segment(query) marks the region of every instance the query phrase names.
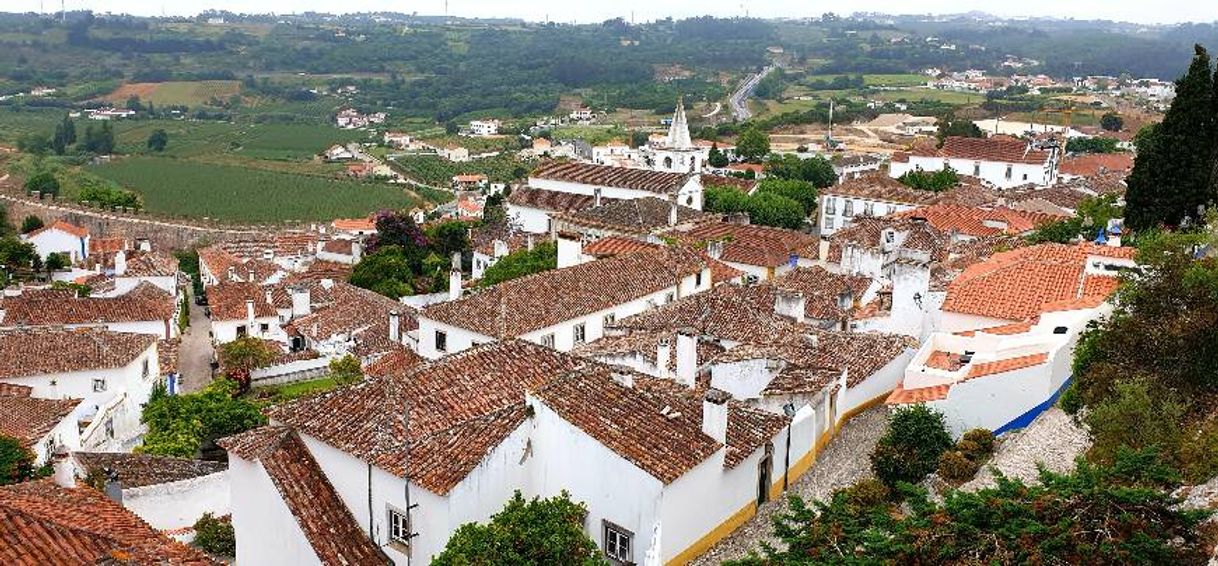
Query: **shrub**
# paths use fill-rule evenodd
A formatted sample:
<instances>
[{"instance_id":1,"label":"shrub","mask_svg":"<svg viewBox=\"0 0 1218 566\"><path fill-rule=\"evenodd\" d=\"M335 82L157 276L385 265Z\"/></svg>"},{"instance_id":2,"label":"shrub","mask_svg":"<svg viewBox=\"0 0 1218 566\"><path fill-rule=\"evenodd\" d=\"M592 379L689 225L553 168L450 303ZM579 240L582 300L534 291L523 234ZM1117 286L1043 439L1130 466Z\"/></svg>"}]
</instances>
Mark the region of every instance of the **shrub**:
<instances>
[{"instance_id":1,"label":"shrub","mask_svg":"<svg viewBox=\"0 0 1218 566\"><path fill-rule=\"evenodd\" d=\"M1059 407L1067 414L1076 417L1083 406L1083 400L1076 383L1072 383L1061 395L1059 401Z\"/></svg>"},{"instance_id":2,"label":"shrub","mask_svg":"<svg viewBox=\"0 0 1218 566\"><path fill-rule=\"evenodd\" d=\"M0 435L0 485L6 485L23 481L30 479L33 475L34 454L17 439L7 436Z\"/></svg>"},{"instance_id":3,"label":"shrub","mask_svg":"<svg viewBox=\"0 0 1218 566\"><path fill-rule=\"evenodd\" d=\"M206 513L194 523L196 534L193 544L210 554L229 557L235 556L236 548L235 533L231 522L215 518L212 513Z\"/></svg>"},{"instance_id":4,"label":"shrub","mask_svg":"<svg viewBox=\"0 0 1218 566\"><path fill-rule=\"evenodd\" d=\"M1197 483L1203 483L1214 477L1218 472L1218 421L1210 420L1205 423L1201 429L1181 441L1177 457L1179 461L1179 468L1186 481Z\"/></svg>"},{"instance_id":5,"label":"shrub","mask_svg":"<svg viewBox=\"0 0 1218 566\"><path fill-rule=\"evenodd\" d=\"M869 508L883 504L888 501L890 495L890 491L886 485L880 480L871 478L859 480L859 481L845 490L848 500L850 504L860 508Z\"/></svg>"},{"instance_id":6,"label":"shrub","mask_svg":"<svg viewBox=\"0 0 1218 566\"><path fill-rule=\"evenodd\" d=\"M431 562L436 565L549 564L603 564L596 543L584 532L583 523L588 509L581 503L572 501L567 493L547 499L535 498L527 502L518 490L501 511L492 516L488 524L468 523L458 528L449 540L444 551Z\"/></svg>"},{"instance_id":7,"label":"shrub","mask_svg":"<svg viewBox=\"0 0 1218 566\"><path fill-rule=\"evenodd\" d=\"M990 430L977 428L968 431L961 437L961 445L965 442L970 442L975 443L978 447L978 453L987 455L993 452L995 441L994 433Z\"/></svg>"},{"instance_id":8,"label":"shrub","mask_svg":"<svg viewBox=\"0 0 1218 566\"><path fill-rule=\"evenodd\" d=\"M953 443L942 414L923 405L899 408L890 418L887 431L879 440L871 457L872 470L880 480L891 487L900 482L917 483L936 469L941 454L951 448Z\"/></svg>"},{"instance_id":9,"label":"shrub","mask_svg":"<svg viewBox=\"0 0 1218 566\"><path fill-rule=\"evenodd\" d=\"M1098 462L1112 462L1120 448L1126 447L1136 450L1156 448L1160 454L1174 454L1181 441L1181 424L1185 411L1182 405L1166 395L1153 395L1149 384L1142 379L1116 382L1114 395L1097 403L1085 419L1091 430L1094 441L1088 456Z\"/></svg>"},{"instance_id":10,"label":"shrub","mask_svg":"<svg viewBox=\"0 0 1218 566\"><path fill-rule=\"evenodd\" d=\"M21 227L21 233L25 234L44 227L44 223L37 215L28 215L23 220Z\"/></svg>"},{"instance_id":11,"label":"shrub","mask_svg":"<svg viewBox=\"0 0 1218 566\"><path fill-rule=\"evenodd\" d=\"M951 450L943 453L940 457L937 469L939 476L950 482L960 484L973 479L980 467L979 463L969 458L962 450Z\"/></svg>"}]
</instances>

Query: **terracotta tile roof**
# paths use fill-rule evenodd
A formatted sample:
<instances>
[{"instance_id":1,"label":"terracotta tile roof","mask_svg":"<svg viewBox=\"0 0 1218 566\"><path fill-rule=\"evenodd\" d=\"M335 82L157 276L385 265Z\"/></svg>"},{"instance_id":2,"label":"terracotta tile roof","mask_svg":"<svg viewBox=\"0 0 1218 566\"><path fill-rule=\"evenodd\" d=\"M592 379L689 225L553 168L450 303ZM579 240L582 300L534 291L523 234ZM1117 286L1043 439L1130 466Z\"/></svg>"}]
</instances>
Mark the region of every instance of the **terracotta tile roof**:
<instances>
[{"instance_id":1,"label":"terracotta tile roof","mask_svg":"<svg viewBox=\"0 0 1218 566\"><path fill-rule=\"evenodd\" d=\"M899 384L888 397L884 403L891 405L908 404L914 404L944 399L948 396L950 385L943 384L923 388L911 389L905 389Z\"/></svg>"},{"instance_id":2,"label":"terracotta tile roof","mask_svg":"<svg viewBox=\"0 0 1218 566\"><path fill-rule=\"evenodd\" d=\"M980 237L1002 234L1020 235L1029 232L1044 224L1063 219L1064 216L1000 207L990 209L948 204L938 204L902 212L894 216L905 218L923 218L938 231L953 232L969 236Z\"/></svg>"},{"instance_id":3,"label":"terracotta tile roof","mask_svg":"<svg viewBox=\"0 0 1218 566\"><path fill-rule=\"evenodd\" d=\"M525 391L591 362L530 343L513 340L482 345L443 358L380 377L372 377L355 385L273 407L267 413L273 422L292 426L335 447L400 477L407 476L421 486L442 496L454 487L514 428L518 415L514 410L524 408ZM414 451L425 445L434 458L413 458L407 463L405 440ZM403 434L403 407L410 406L410 434Z\"/></svg>"},{"instance_id":4,"label":"terracotta tile roof","mask_svg":"<svg viewBox=\"0 0 1218 566\"><path fill-rule=\"evenodd\" d=\"M1090 153L1071 155L1065 158L1060 165L1060 173L1064 175L1091 176L1107 172L1121 172L1126 173L1133 169L1134 157L1133 153L1120 152L1116 153Z\"/></svg>"},{"instance_id":5,"label":"terracotta tile roof","mask_svg":"<svg viewBox=\"0 0 1218 566\"><path fill-rule=\"evenodd\" d=\"M531 173L530 178L570 182L575 183L636 190L663 194L674 193L684 186L689 178L689 174L661 172L649 170L570 162L552 161L541 165Z\"/></svg>"},{"instance_id":6,"label":"terracotta tile roof","mask_svg":"<svg viewBox=\"0 0 1218 566\"><path fill-rule=\"evenodd\" d=\"M335 219L330 225L335 229L345 231L376 231L375 221L370 217L359 219Z\"/></svg>"},{"instance_id":7,"label":"terracotta tile roof","mask_svg":"<svg viewBox=\"0 0 1218 566\"><path fill-rule=\"evenodd\" d=\"M353 265L329 261L315 260L309 263L304 272L296 273L292 273L280 282L289 283L304 281L319 281L325 279L329 279L335 281L344 281L348 279L353 269Z\"/></svg>"},{"instance_id":8,"label":"terracotta tile roof","mask_svg":"<svg viewBox=\"0 0 1218 566\"><path fill-rule=\"evenodd\" d=\"M366 376L381 377L396 374L401 374L427 361L409 348L404 347L393 349L363 369Z\"/></svg>"},{"instance_id":9,"label":"terracotta tile roof","mask_svg":"<svg viewBox=\"0 0 1218 566\"><path fill-rule=\"evenodd\" d=\"M108 469L114 472L124 489L174 482L213 474L224 471L228 468L227 463L173 457L117 452L73 452L72 456L86 472L96 470L100 471Z\"/></svg>"},{"instance_id":10,"label":"terracotta tile roof","mask_svg":"<svg viewBox=\"0 0 1218 566\"><path fill-rule=\"evenodd\" d=\"M1025 333L1029 331L1034 324L1033 320L980 329L975 331L993 335L1011 335Z\"/></svg>"},{"instance_id":11,"label":"terracotta tile roof","mask_svg":"<svg viewBox=\"0 0 1218 566\"><path fill-rule=\"evenodd\" d=\"M607 236L584 245L582 250L584 254L599 258L609 257L641 251L656 249L661 246L632 238L621 236Z\"/></svg>"},{"instance_id":12,"label":"terracotta tile roof","mask_svg":"<svg viewBox=\"0 0 1218 566\"><path fill-rule=\"evenodd\" d=\"M520 249L526 248L530 239L536 238L540 240L539 236L522 232L504 222L499 224L482 224L472 230L470 239L472 250L487 256L494 256L494 243L497 239L507 245L507 253L511 253Z\"/></svg>"},{"instance_id":13,"label":"terracotta tile roof","mask_svg":"<svg viewBox=\"0 0 1218 566\"><path fill-rule=\"evenodd\" d=\"M577 226L612 230L628 234L645 234L661 228L666 229L670 227L671 203L657 198L640 198L609 203L555 216L555 220L561 220ZM707 222L718 219L720 215L710 214L688 207L677 205L677 224L683 224L693 222Z\"/></svg>"},{"instance_id":14,"label":"terracotta tile roof","mask_svg":"<svg viewBox=\"0 0 1218 566\"><path fill-rule=\"evenodd\" d=\"M720 285L711 289L615 322L615 328L632 331L655 330L675 331L690 328L703 335L739 342L748 342L760 338L796 334L807 329L790 319L774 313L775 298L774 288L770 286L752 286Z\"/></svg>"},{"instance_id":15,"label":"terracotta tile roof","mask_svg":"<svg viewBox=\"0 0 1218 566\"><path fill-rule=\"evenodd\" d=\"M674 370L676 365L675 345L677 341L677 332L664 329L659 330L641 330L614 336L607 336L595 341L577 347L572 353L586 357L600 358L604 361L603 357L630 356L639 357L651 364L656 364L659 350L659 343L665 339L670 346L668 359L664 360L670 370ZM697 360L707 360L725 351L722 346L710 340L697 340Z\"/></svg>"},{"instance_id":16,"label":"terracotta tile roof","mask_svg":"<svg viewBox=\"0 0 1218 566\"><path fill-rule=\"evenodd\" d=\"M353 516L296 432L288 428L270 426L218 441L221 446L245 460L259 460L322 564L367 565L382 565L391 563L389 559L367 535Z\"/></svg>"},{"instance_id":17,"label":"terracotta tile roof","mask_svg":"<svg viewBox=\"0 0 1218 566\"><path fill-rule=\"evenodd\" d=\"M757 337L751 342L730 349L712 361L716 363L723 363L755 359L781 360L803 369L818 368L845 368L847 372L846 387L854 387L906 352L917 348L917 341L911 337L893 334L840 332L832 331L810 330L803 334ZM815 336L814 342L809 336Z\"/></svg>"},{"instance_id":18,"label":"terracotta tile roof","mask_svg":"<svg viewBox=\"0 0 1218 566\"><path fill-rule=\"evenodd\" d=\"M158 355L161 374L177 373L179 370L179 365L181 338L174 338L169 340L158 340Z\"/></svg>"},{"instance_id":19,"label":"terracotta tile roof","mask_svg":"<svg viewBox=\"0 0 1218 566\"><path fill-rule=\"evenodd\" d=\"M704 187L725 187L735 189L745 193L752 193L756 188L758 181L734 177L706 174L702 174L700 180Z\"/></svg>"},{"instance_id":20,"label":"terracotta tile roof","mask_svg":"<svg viewBox=\"0 0 1218 566\"><path fill-rule=\"evenodd\" d=\"M158 532L134 514L91 488L62 488L47 479L0 487L0 543L0 562L18 566L39 566L49 564L107 564L116 563L150 565L209 565L218 564L200 551L172 540Z\"/></svg>"},{"instance_id":21,"label":"terracotta tile roof","mask_svg":"<svg viewBox=\"0 0 1218 566\"><path fill-rule=\"evenodd\" d=\"M265 288L256 284L243 282L224 282L220 284L208 287L206 292L212 320L222 321L227 320L247 320L247 300L253 300L255 317L270 317L278 314L274 305L267 302L266 293L271 288Z\"/></svg>"},{"instance_id":22,"label":"terracotta tile roof","mask_svg":"<svg viewBox=\"0 0 1218 566\"><path fill-rule=\"evenodd\" d=\"M30 238L51 230L58 230L79 238L83 238L89 236L89 232L87 228L79 226L61 220L57 220L51 224L27 233L24 237Z\"/></svg>"},{"instance_id":23,"label":"terracotta tile roof","mask_svg":"<svg viewBox=\"0 0 1218 566\"><path fill-rule=\"evenodd\" d=\"M300 334L314 341L324 341L338 335L344 335L359 342L381 339L388 340L388 315L395 311L399 313L399 328L402 333L418 329L418 324L414 309L379 294L342 282L335 282L330 293L331 300L308 315L292 320L292 324Z\"/></svg>"},{"instance_id":24,"label":"terracotta tile roof","mask_svg":"<svg viewBox=\"0 0 1218 566\"><path fill-rule=\"evenodd\" d=\"M1031 149L1026 141L1007 136L995 136L987 138L973 138L952 136L945 139L942 148L932 150L924 149L915 150L915 155L984 161L1041 165L1048 161L1051 155L1049 151Z\"/></svg>"},{"instance_id":25,"label":"terracotta tile roof","mask_svg":"<svg viewBox=\"0 0 1218 566\"><path fill-rule=\"evenodd\" d=\"M595 206L595 197L591 195L585 195L540 189L529 187L518 187L512 191L506 201L511 205L538 209L553 212L571 212ZM601 198L602 205L615 199Z\"/></svg>"},{"instance_id":26,"label":"terracotta tile roof","mask_svg":"<svg viewBox=\"0 0 1218 566\"><path fill-rule=\"evenodd\" d=\"M33 387L18 384L4 383L0 383L0 397L29 397L32 393Z\"/></svg>"},{"instance_id":27,"label":"terracotta tile roof","mask_svg":"<svg viewBox=\"0 0 1218 566\"><path fill-rule=\"evenodd\" d=\"M767 267L777 267L788 262L792 254L804 259L816 259L819 254L819 237L798 231L755 225L744 225L724 222L702 223L688 228L678 228L664 233L683 243L695 245L713 241L724 241L721 261Z\"/></svg>"},{"instance_id":28,"label":"terracotta tile roof","mask_svg":"<svg viewBox=\"0 0 1218 566\"><path fill-rule=\"evenodd\" d=\"M762 390L762 395L787 395L816 393L835 383L841 376L842 370L837 368L807 367L795 366L782 369Z\"/></svg>"},{"instance_id":29,"label":"terracotta tile roof","mask_svg":"<svg viewBox=\"0 0 1218 566\"><path fill-rule=\"evenodd\" d=\"M56 426L71 414L83 400L77 399L38 399L29 397L27 391L26 395L14 396L0 394L0 435L16 439L28 448L34 446Z\"/></svg>"},{"instance_id":30,"label":"terracotta tile roof","mask_svg":"<svg viewBox=\"0 0 1218 566\"><path fill-rule=\"evenodd\" d=\"M96 329L59 330L54 329L0 331L0 379L115 368L126 366L154 345L157 339L152 335L112 332Z\"/></svg>"},{"instance_id":31,"label":"terracotta tile roof","mask_svg":"<svg viewBox=\"0 0 1218 566\"><path fill-rule=\"evenodd\" d=\"M701 406L692 404L673 406L666 395L647 393L621 385L612 378L609 370L599 368L591 371L577 372L559 378L538 389L535 394L544 404L566 420L664 484L668 484L680 477L716 452L723 445L703 433Z\"/></svg>"},{"instance_id":32,"label":"terracotta tile roof","mask_svg":"<svg viewBox=\"0 0 1218 566\"><path fill-rule=\"evenodd\" d=\"M5 312L2 322L4 326L39 326L154 321L167 321L173 319L177 306L172 296L153 284L146 282L141 282L125 294L112 297L76 297L74 292L69 290L31 290L14 297L8 297L5 302Z\"/></svg>"},{"instance_id":33,"label":"terracotta tile roof","mask_svg":"<svg viewBox=\"0 0 1218 566\"><path fill-rule=\"evenodd\" d=\"M928 259L939 261L946 259L951 242L949 234L936 228L929 223L901 216L889 216L878 218L865 216L856 217L850 226L837 231L829 237L829 247L826 259L832 263L841 263L844 249L853 248L875 251L880 250L884 243L884 232L890 229L905 236L899 244L900 249L927 253Z\"/></svg>"},{"instance_id":34,"label":"terracotta tile roof","mask_svg":"<svg viewBox=\"0 0 1218 566\"><path fill-rule=\"evenodd\" d=\"M90 239L88 250L90 256L98 254L112 254L118 251L128 249L128 239L124 237L119 236L117 237L94 237Z\"/></svg>"},{"instance_id":35,"label":"terracotta tile roof","mask_svg":"<svg viewBox=\"0 0 1218 566\"><path fill-rule=\"evenodd\" d=\"M994 361L971 364L966 379L969 379L1013 371L1042 364L1048 360L1048 353L1039 353Z\"/></svg>"},{"instance_id":36,"label":"terracotta tile roof","mask_svg":"<svg viewBox=\"0 0 1218 566\"><path fill-rule=\"evenodd\" d=\"M581 316L623 304L677 285L683 277L695 274L707 266L697 254L688 249L664 247L544 272L507 281L455 301L437 304L424 309L421 316L496 338L513 337Z\"/></svg>"},{"instance_id":37,"label":"terracotta tile roof","mask_svg":"<svg viewBox=\"0 0 1218 566\"><path fill-rule=\"evenodd\" d=\"M959 354L936 350L931 353L924 362L924 366L934 369L953 372L958 370L964 366L963 357Z\"/></svg>"},{"instance_id":38,"label":"terracotta tile roof","mask_svg":"<svg viewBox=\"0 0 1218 566\"><path fill-rule=\"evenodd\" d=\"M872 280L868 277L832 273L820 266L807 268L796 268L766 283L782 290L800 294L805 299L805 317L818 320L836 320L851 316L856 309L855 304L862 305L861 300L866 291L871 287ZM851 293L852 303L850 308L842 309L839 300L844 291Z\"/></svg>"},{"instance_id":39,"label":"terracotta tile roof","mask_svg":"<svg viewBox=\"0 0 1218 566\"><path fill-rule=\"evenodd\" d=\"M1025 320L1041 313L1052 304L1086 299L1101 302L1116 288L1110 277L1087 284L1089 278L1100 279L1085 275L1085 263L1089 255L1131 260L1134 252L1133 248L1117 248L1087 244L1074 245L1042 244L995 254L986 261L967 268L948 285L948 293L942 308L946 311L1017 321Z\"/></svg>"},{"instance_id":40,"label":"terracotta tile roof","mask_svg":"<svg viewBox=\"0 0 1218 566\"><path fill-rule=\"evenodd\" d=\"M884 173L879 173L848 180L844 183L821 189L821 196L843 196L860 198L873 201L913 205L920 205L931 204L940 200L942 195L938 193L911 188Z\"/></svg>"}]
</instances>

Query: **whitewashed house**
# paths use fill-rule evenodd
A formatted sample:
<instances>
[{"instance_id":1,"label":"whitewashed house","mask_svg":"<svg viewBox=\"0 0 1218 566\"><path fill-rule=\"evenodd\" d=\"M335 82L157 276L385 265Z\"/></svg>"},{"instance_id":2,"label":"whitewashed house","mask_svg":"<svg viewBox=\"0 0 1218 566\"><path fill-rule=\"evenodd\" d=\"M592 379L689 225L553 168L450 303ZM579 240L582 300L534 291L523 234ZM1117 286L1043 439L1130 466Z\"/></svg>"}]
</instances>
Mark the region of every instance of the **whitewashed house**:
<instances>
[{"instance_id":1,"label":"whitewashed house","mask_svg":"<svg viewBox=\"0 0 1218 566\"><path fill-rule=\"evenodd\" d=\"M38 467L48 464L57 450L63 449L70 450L77 449L81 446L78 419L73 417L83 403L81 399L60 398L50 399L31 397L33 387L0 382L0 429L0 435L15 439L34 454L33 466Z\"/></svg>"},{"instance_id":2,"label":"whitewashed house","mask_svg":"<svg viewBox=\"0 0 1218 566\"><path fill-rule=\"evenodd\" d=\"M213 344L222 344L247 336L271 340L286 344L290 341L282 326L286 321L282 318L275 304L272 287L264 287L251 283L223 283L207 288L207 294L209 314L211 321Z\"/></svg>"},{"instance_id":3,"label":"whitewashed house","mask_svg":"<svg viewBox=\"0 0 1218 566\"><path fill-rule=\"evenodd\" d=\"M175 296L148 282L140 282L121 295L78 297L75 291L54 289L31 289L6 297L0 312L0 328L52 327L73 329L102 327L111 331L144 334L168 340L177 337L179 333L177 321L180 305Z\"/></svg>"},{"instance_id":4,"label":"whitewashed house","mask_svg":"<svg viewBox=\"0 0 1218 566\"><path fill-rule=\"evenodd\" d=\"M506 214L511 225L526 233L537 234L550 234L552 230L552 217L557 214L573 212L617 201L609 199L601 198L599 193L589 195L576 193L541 189L524 186L513 190L506 200Z\"/></svg>"},{"instance_id":5,"label":"whitewashed house","mask_svg":"<svg viewBox=\"0 0 1218 566\"><path fill-rule=\"evenodd\" d=\"M469 123L469 128L470 134L474 136L485 137L498 135L501 124L501 120L474 120Z\"/></svg>"},{"instance_id":6,"label":"whitewashed house","mask_svg":"<svg viewBox=\"0 0 1218 566\"><path fill-rule=\"evenodd\" d=\"M504 282L459 299L459 279L449 287L455 300L426 307L418 316L419 332L418 353L429 360L493 341L518 338L567 352L577 345L598 340L615 321L711 288L712 280L708 263L699 255L689 250L673 248L659 248L540 273Z\"/></svg>"},{"instance_id":7,"label":"whitewashed house","mask_svg":"<svg viewBox=\"0 0 1218 566\"><path fill-rule=\"evenodd\" d=\"M987 138L948 137L941 148L922 147L909 154L895 154L890 162L889 175L896 179L910 171L937 171L950 168L961 174L979 178L994 187L1009 188L1025 185L1044 187L1056 184L1060 159L1059 150L1056 146L1039 147L1033 143L1006 136L995 136Z\"/></svg>"},{"instance_id":8,"label":"whitewashed house","mask_svg":"<svg viewBox=\"0 0 1218 566\"><path fill-rule=\"evenodd\" d=\"M91 236L88 229L60 220L51 224L35 230L21 236L22 240L33 244L38 255L45 261L48 256L54 253L65 254L72 264L85 260L89 254Z\"/></svg>"},{"instance_id":9,"label":"whitewashed house","mask_svg":"<svg viewBox=\"0 0 1218 566\"><path fill-rule=\"evenodd\" d=\"M1000 253L965 270L949 284L942 312L941 331L932 335L913 359L900 386L887 401L891 404L926 403L945 414L950 428L957 435L971 428L988 428L999 433L1024 427L1054 401L1070 380L1074 345L1089 323L1112 310L1107 301L1119 284L1118 274L1136 268L1133 249L1085 244L1075 245L1043 244Z\"/></svg>"},{"instance_id":10,"label":"whitewashed house","mask_svg":"<svg viewBox=\"0 0 1218 566\"><path fill-rule=\"evenodd\" d=\"M541 165L530 175L528 185L533 188L551 191L591 196L598 194L604 199L630 199L652 197L673 201L683 206L701 210L703 205L703 189L700 176L693 173L678 173L579 163L554 161Z\"/></svg>"},{"instance_id":11,"label":"whitewashed house","mask_svg":"<svg viewBox=\"0 0 1218 566\"><path fill-rule=\"evenodd\" d=\"M141 408L148 400L154 384L159 378L157 339L153 336L92 329L64 330L39 329L0 331L0 384L28 388L29 397L36 399L65 399L80 400L70 418L79 424L79 447L91 450L109 450L130 449L143 433L144 425L140 423ZM70 433L55 438L68 446L75 440ZM44 352L48 355L31 355L32 352Z\"/></svg>"},{"instance_id":12,"label":"whitewashed house","mask_svg":"<svg viewBox=\"0 0 1218 566\"><path fill-rule=\"evenodd\" d=\"M895 179L884 175L869 175L844 181L840 184L821 189L818 198L818 224L821 236L829 236L840 230L847 228L854 222L856 217L881 217L918 208L938 201L942 195L933 192L914 189L906 186Z\"/></svg>"},{"instance_id":13,"label":"whitewashed house","mask_svg":"<svg viewBox=\"0 0 1218 566\"><path fill-rule=\"evenodd\" d=\"M701 246L711 258L744 273L747 280L754 282L768 280L797 268L815 265L819 252L819 237L799 231L773 227L719 221L680 225L661 233L662 237L672 238L688 245Z\"/></svg>"}]
</instances>

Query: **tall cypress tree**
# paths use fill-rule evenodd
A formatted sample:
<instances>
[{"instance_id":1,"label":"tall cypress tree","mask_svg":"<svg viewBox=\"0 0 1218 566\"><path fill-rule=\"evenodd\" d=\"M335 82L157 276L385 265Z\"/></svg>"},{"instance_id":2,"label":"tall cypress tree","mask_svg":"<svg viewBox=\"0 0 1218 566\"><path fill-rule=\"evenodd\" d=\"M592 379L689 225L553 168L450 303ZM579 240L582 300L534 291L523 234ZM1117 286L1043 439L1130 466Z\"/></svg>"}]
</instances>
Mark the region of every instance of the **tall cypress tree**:
<instances>
[{"instance_id":1,"label":"tall cypress tree","mask_svg":"<svg viewBox=\"0 0 1218 566\"><path fill-rule=\"evenodd\" d=\"M1196 54L1186 75L1176 82L1176 97L1158 128L1152 147L1140 148L1133 170L1128 178L1127 203L1127 223L1136 230L1150 229L1161 224L1177 225L1186 217L1196 217L1197 206L1210 203L1213 196L1211 185L1215 144L1215 87L1208 52L1197 44Z\"/></svg>"}]
</instances>

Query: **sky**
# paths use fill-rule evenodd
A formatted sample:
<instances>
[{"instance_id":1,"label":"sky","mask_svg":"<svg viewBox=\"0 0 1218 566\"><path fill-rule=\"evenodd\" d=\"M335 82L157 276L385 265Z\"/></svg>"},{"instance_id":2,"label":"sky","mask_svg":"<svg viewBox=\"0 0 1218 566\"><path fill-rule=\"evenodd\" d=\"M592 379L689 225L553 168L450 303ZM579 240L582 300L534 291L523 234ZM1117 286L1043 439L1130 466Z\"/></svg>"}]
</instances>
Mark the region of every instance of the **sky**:
<instances>
[{"instance_id":1,"label":"sky","mask_svg":"<svg viewBox=\"0 0 1218 566\"><path fill-rule=\"evenodd\" d=\"M643 21L671 16L680 18L694 15L777 17L807 17L833 11L842 14L859 11L905 14L913 12L938 14L983 11L1002 16L1045 16L1082 19L1105 19L1143 23L1218 22L1218 0L1022 0L1018 2L984 2L961 0L856 0L847 4L823 0L447 0L449 15L492 17L506 16L537 20L592 22L618 17ZM208 9L219 9L245 13L342 12L388 11L434 15L445 14L446 0L347 0L342 2L327 0L90 0L63 0L69 10L88 9L98 12L129 13L141 15L193 15ZM0 11L19 12L59 9L60 0L0 0Z\"/></svg>"}]
</instances>

